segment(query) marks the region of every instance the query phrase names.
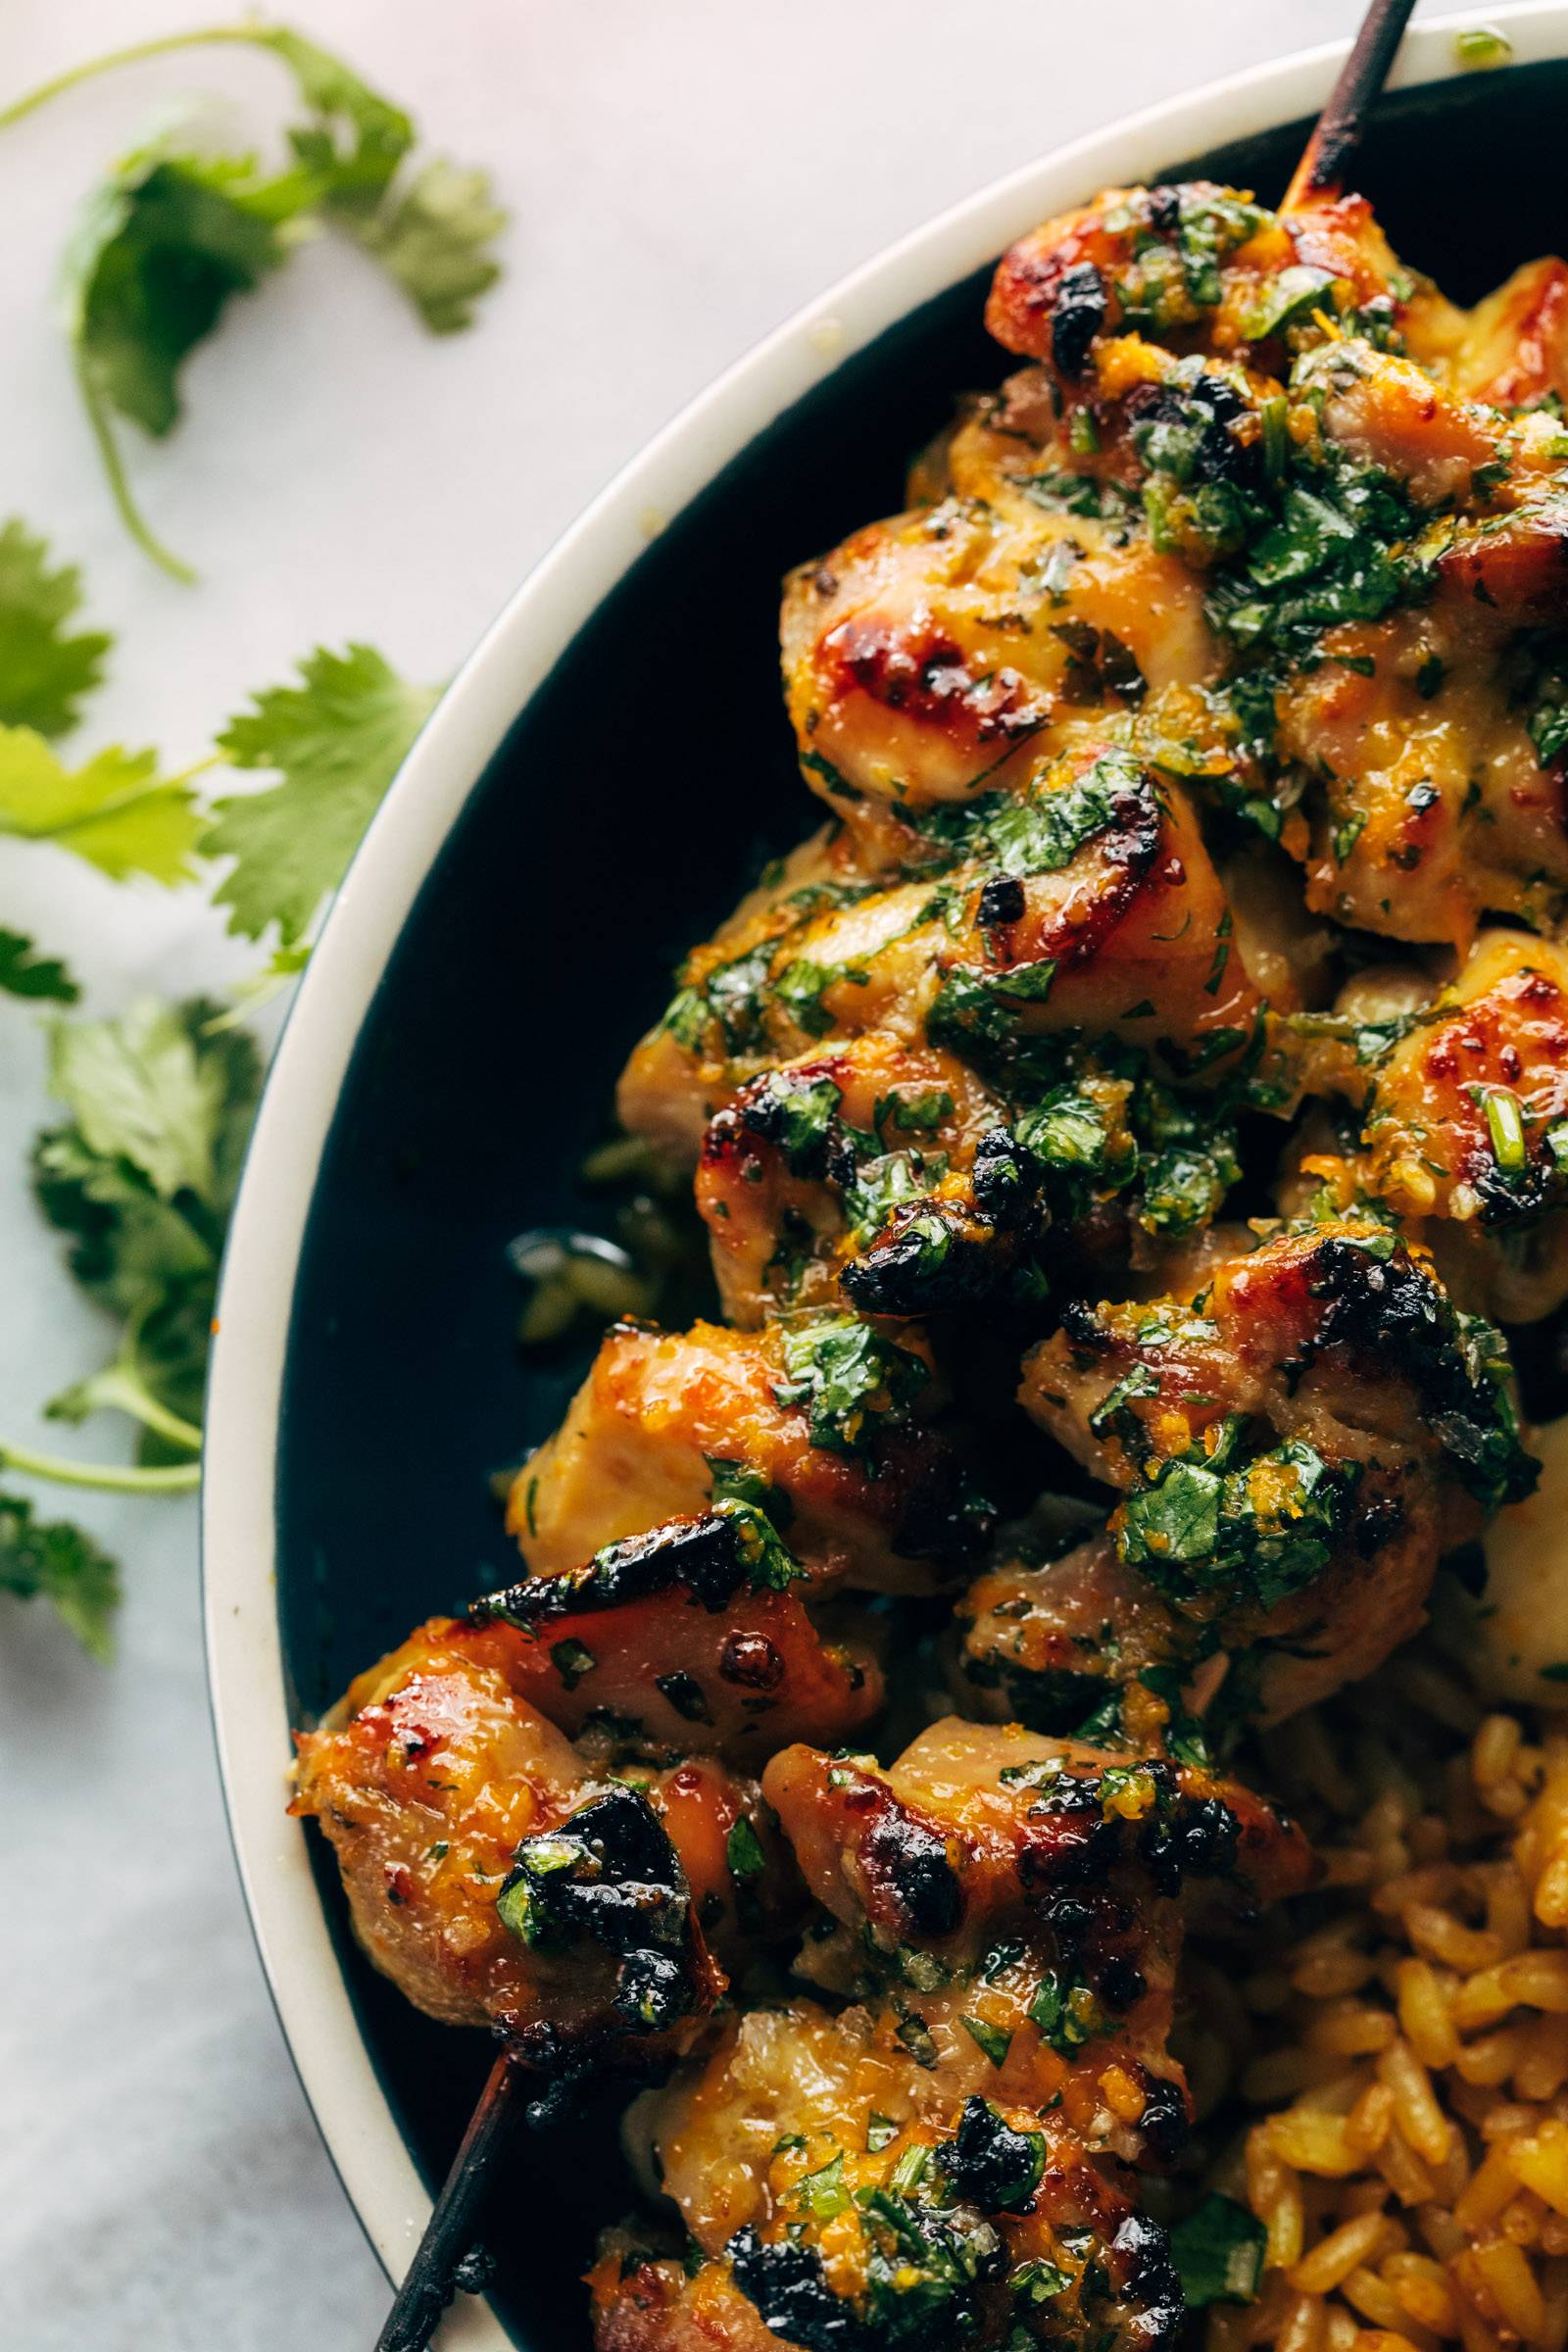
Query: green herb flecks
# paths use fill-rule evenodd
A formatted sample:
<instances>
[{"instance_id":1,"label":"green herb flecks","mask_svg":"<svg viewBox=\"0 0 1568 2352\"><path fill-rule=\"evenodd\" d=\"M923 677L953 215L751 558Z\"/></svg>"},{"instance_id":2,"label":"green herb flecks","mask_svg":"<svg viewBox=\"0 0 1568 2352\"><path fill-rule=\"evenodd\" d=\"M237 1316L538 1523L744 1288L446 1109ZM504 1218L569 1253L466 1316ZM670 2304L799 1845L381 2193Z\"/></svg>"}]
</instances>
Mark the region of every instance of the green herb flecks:
<instances>
[{"instance_id":1,"label":"green herb flecks","mask_svg":"<svg viewBox=\"0 0 1568 2352\"><path fill-rule=\"evenodd\" d=\"M1211 2193L1189 2217L1170 2231L1170 2246L1189 2310L1199 2310L1216 2303L1248 2303L1255 2297L1264 2262L1266 2231L1247 2208L1222 2194Z\"/></svg>"},{"instance_id":2,"label":"green herb flecks","mask_svg":"<svg viewBox=\"0 0 1568 2352\"><path fill-rule=\"evenodd\" d=\"M1325 1567L1344 1530L1354 1483L1353 1465L1333 1470L1305 1441L1292 1439L1230 1469L1179 1458L1163 1465L1153 1483L1127 1495L1114 1523L1119 1555L1176 1599L1215 1591L1243 1592L1265 1609L1311 1581Z\"/></svg>"},{"instance_id":3,"label":"green herb flecks","mask_svg":"<svg viewBox=\"0 0 1568 2352\"><path fill-rule=\"evenodd\" d=\"M782 1338L785 1379L774 1388L779 1403L806 1407L811 1445L844 1454L862 1449L880 1425L899 1419L926 1380L926 1368L918 1357L883 1339L868 1323L847 1314L817 1313L785 1327Z\"/></svg>"}]
</instances>

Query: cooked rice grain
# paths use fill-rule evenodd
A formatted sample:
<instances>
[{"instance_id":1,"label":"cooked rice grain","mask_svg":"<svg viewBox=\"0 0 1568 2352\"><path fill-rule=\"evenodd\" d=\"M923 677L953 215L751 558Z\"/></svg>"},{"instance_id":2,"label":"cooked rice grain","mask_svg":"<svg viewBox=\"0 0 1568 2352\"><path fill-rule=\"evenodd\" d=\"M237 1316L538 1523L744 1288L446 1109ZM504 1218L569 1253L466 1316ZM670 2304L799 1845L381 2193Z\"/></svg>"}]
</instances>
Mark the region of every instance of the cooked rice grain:
<instances>
[{"instance_id":1,"label":"cooked rice grain","mask_svg":"<svg viewBox=\"0 0 1568 2352\"><path fill-rule=\"evenodd\" d=\"M1568 2351L1568 1724L1480 1711L1444 1665L1417 1656L1363 1698L1270 1735L1265 1767L1314 1824L1326 1869L1312 1926L1290 1950L1264 1952L1240 1986L1247 2017L1230 2102L1209 2086L1203 2109L1267 2108L1213 2172L1214 2184L1247 2200L1267 2232L1266 2270L1255 2301L1207 2314L1207 2352L1241 2352L1266 2342L1294 2352Z\"/></svg>"}]
</instances>

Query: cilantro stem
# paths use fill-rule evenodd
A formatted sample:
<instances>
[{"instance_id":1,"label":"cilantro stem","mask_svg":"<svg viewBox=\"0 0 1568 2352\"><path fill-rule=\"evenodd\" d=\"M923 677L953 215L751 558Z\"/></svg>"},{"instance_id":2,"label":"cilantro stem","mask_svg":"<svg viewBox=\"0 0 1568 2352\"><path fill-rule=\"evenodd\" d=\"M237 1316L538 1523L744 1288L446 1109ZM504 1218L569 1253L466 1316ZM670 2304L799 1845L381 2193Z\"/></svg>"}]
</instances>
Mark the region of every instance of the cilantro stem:
<instances>
[{"instance_id":1,"label":"cilantro stem","mask_svg":"<svg viewBox=\"0 0 1568 2352\"><path fill-rule=\"evenodd\" d=\"M90 1490L131 1494L172 1494L192 1491L200 1484L200 1464L195 1462L162 1467L114 1466L51 1456L0 1441L0 1468L55 1484Z\"/></svg>"},{"instance_id":2,"label":"cilantro stem","mask_svg":"<svg viewBox=\"0 0 1568 2352\"><path fill-rule=\"evenodd\" d=\"M0 110L0 130L10 126L74 87L106 72L201 45L230 44L269 46L269 27L259 24L203 28L161 36L110 52L62 73Z\"/></svg>"},{"instance_id":3,"label":"cilantro stem","mask_svg":"<svg viewBox=\"0 0 1568 2352\"><path fill-rule=\"evenodd\" d=\"M131 1364L115 1363L86 1383L80 1393L89 1410L119 1410L166 1440L193 1453L199 1453L204 1440L201 1428L161 1403L143 1385ZM68 1405L76 1392L70 1392L67 1399ZM50 1407L50 1417L61 1417Z\"/></svg>"},{"instance_id":4,"label":"cilantro stem","mask_svg":"<svg viewBox=\"0 0 1568 2352\"><path fill-rule=\"evenodd\" d=\"M129 535L155 564L181 584L194 585L199 575L157 539L135 505L108 415L87 367L78 350L76 369L77 382L116 508Z\"/></svg>"}]
</instances>

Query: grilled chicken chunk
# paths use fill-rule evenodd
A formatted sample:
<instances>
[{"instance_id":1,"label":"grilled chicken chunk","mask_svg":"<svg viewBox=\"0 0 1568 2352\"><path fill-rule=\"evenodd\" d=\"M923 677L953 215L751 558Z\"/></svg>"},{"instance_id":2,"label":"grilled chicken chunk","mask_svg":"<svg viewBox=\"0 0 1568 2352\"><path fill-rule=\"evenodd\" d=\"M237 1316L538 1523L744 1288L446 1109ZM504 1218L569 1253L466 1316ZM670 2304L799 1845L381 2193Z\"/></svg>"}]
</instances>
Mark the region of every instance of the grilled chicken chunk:
<instances>
[{"instance_id":1,"label":"grilled chicken chunk","mask_svg":"<svg viewBox=\"0 0 1568 2352\"><path fill-rule=\"evenodd\" d=\"M940 1396L918 1334L892 1340L855 1314L821 1310L750 1334L701 1322L683 1335L619 1324L610 1332L562 1427L526 1463L513 1488L508 1523L535 1575L551 1575L663 1521L704 1513L711 1496L731 1494L770 1511L813 1587L841 1583L875 1591L927 1591L971 1561L991 1523L945 1436L920 1417Z\"/></svg>"},{"instance_id":2,"label":"grilled chicken chunk","mask_svg":"<svg viewBox=\"0 0 1568 2352\"><path fill-rule=\"evenodd\" d=\"M1018 1067L1044 1037L1108 1035L1155 1056L1167 1074L1231 1065L1262 1020L1262 999L1240 954L1233 918L1188 794L1122 750L1093 743L1035 768L1012 791L984 793L959 809L934 811L921 835L908 830L902 878L816 892L792 928L778 931L776 904L687 961L683 986L659 1027L635 1053L620 1089L621 1115L635 1131L659 1140L694 1134L752 1078L821 1044L882 1031L911 1048L954 1052L987 1074Z\"/></svg>"},{"instance_id":3,"label":"grilled chicken chunk","mask_svg":"<svg viewBox=\"0 0 1568 2352\"><path fill-rule=\"evenodd\" d=\"M881 1670L864 1644L825 1640L801 1597L811 1582L760 1508L726 1498L700 1517L680 1519L603 1548L582 1569L527 1578L474 1605L476 1620L514 1628L520 1637L507 1652L512 1687L571 1735L605 1726L614 1740L644 1753L722 1753L733 1760L753 1760L790 1738L843 1739L870 1720L883 1702Z\"/></svg>"},{"instance_id":4,"label":"grilled chicken chunk","mask_svg":"<svg viewBox=\"0 0 1568 2352\"><path fill-rule=\"evenodd\" d=\"M751 1082L709 1125L696 1186L726 1313L748 1328L785 1309L844 1299L877 1317L923 1316L1000 1297L1027 1300L1059 1284L1078 1291L1211 1218L1238 1173L1233 1123L1213 1092L1177 1090L1153 1077L1149 1058L1111 1039L1061 1048L1057 1082L1007 1092L986 1084L954 1054L907 1047L888 1032L871 1032L800 1057Z\"/></svg>"},{"instance_id":5,"label":"grilled chicken chunk","mask_svg":"<svg viewBox=\"0 0 1568 2352\"><path fill-rule=\"evenodd\" d=\"M709 1758L638 1774L635 1788L583 1755L522 1694L534 1685L529 1638L504 1625L468 1626L435 1618L357 1682L321 1730L300 1737L294 1812L317 1818L341 1867L357 1935L370 1958L421 2010L447 2023L500 2028L540 2065L556 2069L591 2058L647 2066L687 2047L725 1983L715 1951L739 1958L737 1884L731 1853L760 1860L779 1850L754 1788Z\"/></svg>"},{"instance_id":6,"label":"grilled chicken chunk","mask_svg":"<svg viewBox=\"0 0 1568 2352\"><path fill-rule=\"evenodd\" d=\"M1258 1681L1254 1711L1276 1719L1368 1672L1418 1627L1439 1554L1475 1535L1485 1511L1530 1491L1535 1467L1522 1446L1504 1346L1493 1327L1454 1308L1428 1259L1384 1226L1350 1217L1293 1228L1213 1269L1198 1296L1079 1310L1027 1359L1020 1400L1092 1472L1124 1493L1109 1525L1119 1562L1151 1585L1189 1631L1189 1665L1222 1649ZM1046 1607L1055 1570L1045 1569L1039 1590Z\"/></svg>"},{"instance_id":7,"label":"grilled chicken chunk","mask_svg":"<svg viewBox=\"0 0 1568 2352\"><path fill-rule=\"evenodd\" d=\"M1532 1322L1555 1310L1568 1296L1568 957L1559 945L1511 931L1483 933L1450 986L1434 994L1425 975L1413 970L1362 974L1330 1019L1304 1024L1321 1037L1313 1085L1339 1094L1349 1107L1342 1132L1306 1129L1283 1193L1287 1206L1306 1205L1320 1190L1343 1207L1363 1197L1383 1201L1430 1249L1447 1286L1461 1304L1509 1322Z\"/></svg>"},{"instance_id":8,"label":"grilled chicken chunk","mask_svg":"<svg viewBox=\"0 0 1568 2352\"><path fill-rule=\"evenodd\" d=\"M1181 2309L1159 2232L1137 2213L1130 2162L1171 2163L1186 2132L1185 2085L1164 2042L1185 1890L1238 1893L1244 1903L1301 1885L1307 1864L1300 1838L1231 1783L1011 1732L949 1722L932 1727L891 1770L791 1748L769 1766L768 1791L813 1889L841 1923L836 1938L809 1941L802 1962L854 2002L833 2014L805 1997L738 2019L706 2061L634 2108L630 2125L702 2258L693 2277L619 2245L594 2278L600 2346L683 2344L694 2329L752 2343L749 2304L774 2336L823 2352L848 2342L1005 2342L1010 2326L1128 2348L1167 2341Z\"/></svg>"},{"instance_id":9,"label":"grilled chicken chunk","mask_svg":"<svg viewBox=\"0 0 1568 2352\"><path fill-rule=\"evenodd\" d=\"M1286 215L1272 213L1232 190L1201 182L1104 191L1092 204L1044 224L1014 244L998 268L987 309L987 325L1005 349L1047 365L1063 399L1072 400L1099 338L1131 331L1150 336L1176 351L1250 361L1273 371L1290 328L1314 330L1314 316L1351 314L1373 303L1391 330L1418 322L1425 298L1420 283L1401 271L1365 200L1352 195Z\"/></svg>"},{"instance_id":10,"label":"grilled chicken chunk","mask_svg":"<svg viewBox=\"0 0 1568 2352\"><path fill-rule=\"evenodd\" d=\"M1121 510L1085 514L1085 477L1052 472L1053 441L1031 474L998 468L987 478L972 448L950 453L974 484L970 492L863 529L828 557L794 573L786 587L781 627L788 698L807 781L873 851L889 845L888 808L900 818L969 800L981 787L1008 791L1043 755L1057 755L1114 710L1132 710L1174 686L1200 686L1215 673L1216 652L1203 614L1201 585L1176 558L1128 528Z\"/></svg>"}]
</instances>

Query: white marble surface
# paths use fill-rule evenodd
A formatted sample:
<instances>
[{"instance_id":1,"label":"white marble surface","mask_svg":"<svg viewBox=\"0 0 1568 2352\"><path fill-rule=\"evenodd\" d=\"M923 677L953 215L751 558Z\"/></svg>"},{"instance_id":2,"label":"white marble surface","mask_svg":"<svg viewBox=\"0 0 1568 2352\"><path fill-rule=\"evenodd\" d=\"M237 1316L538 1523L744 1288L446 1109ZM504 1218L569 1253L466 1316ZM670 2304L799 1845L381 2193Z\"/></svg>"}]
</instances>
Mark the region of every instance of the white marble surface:
<instances>
[{"instance_id":1,"label":"white marble surface","mask_svg":"<svg viewBox=\"0 0 1568 2352\"><path fill-rule=\"evenodd\" d=\"M238 700L317 641L365 636L418 678L446 674L516 579L625 456L760 332L896 233L1052 143L1218 73L1348 29L1358 0L992 0L984 11L906 0L308 0L298 21L415 111L434 145L491 168L513 215L505 281L472 336L431 344L352 254L317 248L232 319L189 370L189 421L135 468L155 524L203 569L195 592L164 582L124 544L108 511L50 313L52 272L74 199L166 100L217 90L265 137L280 91L270 60L222 55L169 61L88 89L0 139L0 514L21 513L87 569L94 615L119 634L113 676L83 742L120 736L191 758ZM128 1589L115 1667L90 1667L44 1615L0 1600L5 1889L0 1904L0 2334L15 2352L253 2352L368 2346L386 2291L313 2131L255 1964L222 1825L205 1704L191 1508L88 1502L80 1513L124 1558ZM38 1441L37 1401L98 1359L104 1336L65 1280L27 1200L20 1162L45 1108L40 1039L27 1017L0 1004L0 1253L7 1307L0 1348L0 1431ZM69 954L105 1010L142 985L178 992L247 968L197 898L110 888L58 853L6 846L0 911ZM202 20L175 0L6 0L0 97L103 48Z\"/></svg>"}]
</instances>

